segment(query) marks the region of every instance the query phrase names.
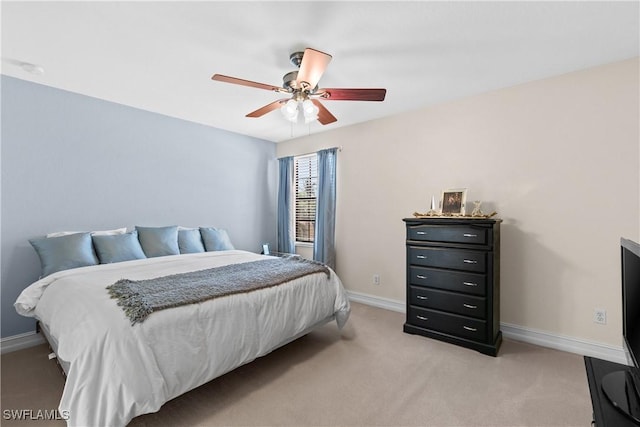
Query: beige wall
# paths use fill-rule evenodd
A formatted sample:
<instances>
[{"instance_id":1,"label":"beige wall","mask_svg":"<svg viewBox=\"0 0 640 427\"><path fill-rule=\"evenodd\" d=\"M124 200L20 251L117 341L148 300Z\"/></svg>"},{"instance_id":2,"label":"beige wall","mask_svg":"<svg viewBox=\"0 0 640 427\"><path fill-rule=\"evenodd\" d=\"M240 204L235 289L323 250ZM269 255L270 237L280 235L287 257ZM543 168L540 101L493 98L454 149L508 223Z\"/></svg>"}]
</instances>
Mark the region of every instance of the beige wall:
<instances>
[{"instance_id":1,"label":"beige wall","mask_svg":"<svg viewBox=\"0 0 640 427\"><path fill-rule=\"evenodd\" d=\"M277 157L300 154L331 146L343 146L338 156L337 221L336 227L337 271L347 290L400 301L405 299L405 234L403 218L428 209L431 195L438 196L443 188L468 187L468 200L483 200L485 211L494 208L502 219L501 322L583 340L619 346L621 329L619 242L621 236L640 241L639 63L637 58L500 90L392 117L313 135L278 144ZM607 309L608 325L593 324L593 311L595 307ZM381 285L372 285L372 274L381 274Z\"/></svg>"}]
</instances>

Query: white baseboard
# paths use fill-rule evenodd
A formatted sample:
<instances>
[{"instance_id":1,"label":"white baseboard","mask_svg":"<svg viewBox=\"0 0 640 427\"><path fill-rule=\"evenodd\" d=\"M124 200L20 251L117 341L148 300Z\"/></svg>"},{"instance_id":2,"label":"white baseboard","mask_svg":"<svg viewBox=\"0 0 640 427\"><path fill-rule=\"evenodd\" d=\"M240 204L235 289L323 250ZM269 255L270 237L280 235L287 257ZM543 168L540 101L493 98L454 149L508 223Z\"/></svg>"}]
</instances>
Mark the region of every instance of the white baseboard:
<instances>
[{"instance_id":1,"label":"white baseboard","mask_svg":"<svg viewBox=\"0 0 640 427\"><path fill-rule=\"evenodd\" d=\"M501 322L502 337L564 351L611 361L616 363L627 364L626 357L623 348L595 342L573 337L564 336L511 324Z\"/></svg>"},{"instance_id":2,"label":"white baseboard","mask_svg":"<svg viewBox=\"0 0 640 427\"><path fill-rule=\"evenodd\" d=\"M501 330L505 338L576 354L593 357L623 364L627 364L625 353L622 348L572 337L564 336L520 326L501 322ZM356 292L347 291L350 300L356 302L393 311L406 313L406 305L405 301L399 301L370 295Z\"/></svg>"},{"instance_id":3,"label":"white baseboard","mask_svg":"<svg viewBox=\"0 0 640 427\"><path fill-rule=\"evenodd\" d=\"M395 300L384 298L356 292L351 291L347 291L348 296L350 300L356 302L371 306L386 309L392 311L404 313L406 312L406 305L404 301L402 302Z\"/></svg>"},{"instance_id":4,"label":"white baseboard","mask_svg":"<svg viewBox=\"0 0 640 427\"><path fill-rule=\"evenodd\" d=\"M39 333L33 332L29 332L0 339L0 354L3 354L35 346L46 342L43 336Z\"/></svg>"}]
</instances>

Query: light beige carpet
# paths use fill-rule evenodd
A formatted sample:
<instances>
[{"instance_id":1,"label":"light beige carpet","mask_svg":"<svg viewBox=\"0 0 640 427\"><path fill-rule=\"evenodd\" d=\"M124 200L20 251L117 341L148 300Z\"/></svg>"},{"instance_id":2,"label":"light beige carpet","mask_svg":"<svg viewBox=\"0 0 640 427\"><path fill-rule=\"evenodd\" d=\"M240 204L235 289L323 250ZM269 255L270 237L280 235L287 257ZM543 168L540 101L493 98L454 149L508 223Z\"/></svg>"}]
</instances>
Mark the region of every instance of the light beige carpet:
<instances>
[{"instance_id":1,"label":"light beige carpet","mask_svg":"<svg viewBox=\"0 0 640 427\"><path fill-rule=\"evenodd\" d=\"M352 316L344 330L340 332L333 322L282 348L165 404L159 412L138 417L129 426L521 426L589 426L592 412L583 360L581 356L512 341L505 340L497 358L423 337L402 333L403 314L353 303ZM47 348L43 345L2 356L2 410L13 409L56 409L64 382L55 364L47 359ZM2 419L2 426L27 426L64 425L64 422L14 421Z\"/></svg>"}]
</instances>

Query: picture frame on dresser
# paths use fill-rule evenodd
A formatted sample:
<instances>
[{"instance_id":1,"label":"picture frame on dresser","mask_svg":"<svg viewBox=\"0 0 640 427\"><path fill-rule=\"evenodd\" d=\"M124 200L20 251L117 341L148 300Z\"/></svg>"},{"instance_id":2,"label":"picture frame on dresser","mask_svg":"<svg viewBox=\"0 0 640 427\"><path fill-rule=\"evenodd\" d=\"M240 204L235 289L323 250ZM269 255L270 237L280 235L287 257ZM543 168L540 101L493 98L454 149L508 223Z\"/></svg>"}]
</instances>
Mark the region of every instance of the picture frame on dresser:
<instances>
[{"instance_id":1,"label":"picture frame on dresser","mask_svg":"<svg viewBox=\"0 0 640 427\"><path fill-rule=\"evenodd\" d=\"M457 188L455 189L447 189L442 191L441 202L441 214L454 216L455 215L465 215L467 188Z\"/></svg>"}]
</instances>

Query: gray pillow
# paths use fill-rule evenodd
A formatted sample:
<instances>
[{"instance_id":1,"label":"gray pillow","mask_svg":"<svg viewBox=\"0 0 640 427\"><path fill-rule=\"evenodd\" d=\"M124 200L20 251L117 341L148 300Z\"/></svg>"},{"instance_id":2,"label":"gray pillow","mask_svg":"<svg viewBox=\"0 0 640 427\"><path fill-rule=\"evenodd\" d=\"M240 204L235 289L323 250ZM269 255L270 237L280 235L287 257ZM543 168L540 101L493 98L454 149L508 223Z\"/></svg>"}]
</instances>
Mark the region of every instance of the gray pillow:
<instances>
[{"instance_id":1,"label":"gray pillow","mask_svg":"<svg viewBox=\"0 0 640 427\"><path fill-rule=\"evenodd\" d=\"M180 229L178 232L178 242L179 250L181 254L193 253L197 253L204 252L205 250L199 229Z\"/></svg>"},{"instance_id":2,"label":"gray pillow","mask_svg":"<svg viewBox=\"0 0 640 427\"><path fill-rule=\"evenodd\" d=\"M100 263L105 264L146 258L139 241L137 233L135 230L128 233L116 235L94 235L92 238Z\"/></svg>"},{"instance_id":3,"label":"gray pillow","mask_svg":"<svg viewBox=\"0 0 640 427\"><path fill-rule=\"evenodd\" d=\"M207 251L233 250L234 248L231 242L227 232L223 229L218 229L211 227L200 227L200 233L204 242L204 245Z\"/></svg>"},{"instance_id":4,"label":"gray pillow","mask_svg":"<svg viewBox=\"0 0 640 427\"><path fill-rule=\"evenodd\" d=\"M47 276L55 272L85 266L96 265L98 261L92 246L90 233L77 233L58 237L31 239L29 241L36 251L40 259L42 268L41 277Z\"/></svg>"},{"instance_id":5,"label":"gray pillow","mask_svg":"<svg viewBox=\"0 0 640 427\"><path fill-rule=\"evenodd\" d=\"M145 227L135 226L136 230L138 233L138 238L144 252L147 257L154 257L180 254L178 243L178 226L158 227Z\"/></svg>"}]
</instances>

